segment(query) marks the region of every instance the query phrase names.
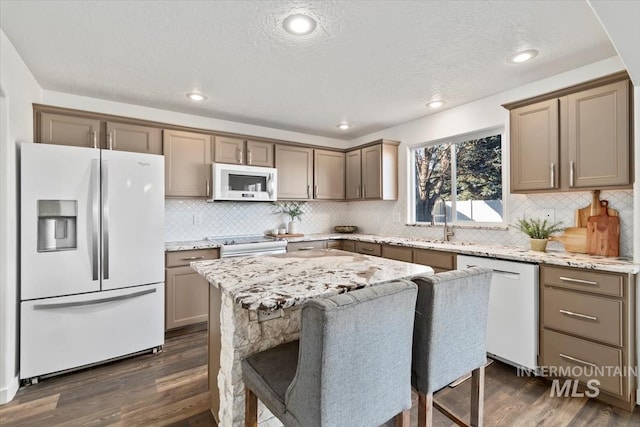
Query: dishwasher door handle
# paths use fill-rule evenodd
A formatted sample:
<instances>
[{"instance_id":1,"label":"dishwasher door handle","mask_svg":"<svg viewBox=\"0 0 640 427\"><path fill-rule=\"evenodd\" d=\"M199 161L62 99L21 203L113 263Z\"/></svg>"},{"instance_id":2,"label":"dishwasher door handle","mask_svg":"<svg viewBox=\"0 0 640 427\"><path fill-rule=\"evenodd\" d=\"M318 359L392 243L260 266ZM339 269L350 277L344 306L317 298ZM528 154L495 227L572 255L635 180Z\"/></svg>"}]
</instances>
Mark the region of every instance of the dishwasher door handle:
<instances>
[{"instance_id":1,"label":"dishwasher door handle","mask_svg":"<svg viewBox=\"0 0 640 427\"><path fill-rule=\"evenodd\" d=\"M503 270L490 268L494 274L497 274L513 280L519 280L520 277L520 273ZM474 267L480 267L480 266L473 264L475 265L467 265L467 268Z\"/></svg>"}]
</instances>

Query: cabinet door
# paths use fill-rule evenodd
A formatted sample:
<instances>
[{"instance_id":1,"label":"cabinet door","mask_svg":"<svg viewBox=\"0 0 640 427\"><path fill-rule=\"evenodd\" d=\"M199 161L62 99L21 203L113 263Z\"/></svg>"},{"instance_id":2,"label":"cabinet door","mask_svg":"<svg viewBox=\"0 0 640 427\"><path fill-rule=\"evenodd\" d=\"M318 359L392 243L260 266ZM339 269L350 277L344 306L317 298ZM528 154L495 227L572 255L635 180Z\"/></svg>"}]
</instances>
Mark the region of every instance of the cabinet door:
<instances>
[{"instance_id":1,"label":"cabinet door","mask_svg":"<svg viewBox=\"0 0 640 427\"><path fill-rule=\"evenodd\" d=\"M274 144L272 143L263 142L247 140L246 143L246 161L247 165L255 166L274 167Z\"/></svg>"},{"instance_id":2,"label":"cabinet door","mask_svg":"<svg viewBox=\"0 0 640 427\"><path fill-rule=\"evenodd\" d=\"M215 138L214 161L220 163L243 164L244 150L244 140L236 138L233 138L216 136Z\"/></svg>"},{"instance_id":3,"label":"cabinet door","mask_svg":"<svg viewBox=\"0 0 640 427\"><path fill-rule=\"evenodd\" d=\"M212 147L212 139L210 135L171 130L164 130L163 141L163 150L165 158L165 195L169 197L206 197L210 195L210 167Z\"/></svg>"},{"instance_id":4,"label":"cabinet door","mask_svg":"<svg viewBox=\"0 0 640 427\"><path fill-rule=\"evenodd\" d=\"M566 97L568 115L567 119L568 155L569 187L577 188L626 185L630 183L629 101L628 80L615 83L573 94Z\"/></svg>"},{"instance_id":5,"label":"cabinet door","mask_svg":"<svg viewBox=\"0 0 640 427\"><path fill-rule=\"evenodd\" d=\"M375 146L367 147L362 149L362 157L361 161L362 171L362 197L365 199L378 199L382 198L382 183L381 179L382 165L382 145L376 145Z\"/></svg>"},{"instance_id":6,"label":"cabinet door","mask_svg":"<svg viewBox=\"0 0 640 427\"><path fill-rule=\"evenodd\" d=\"M313 176L312 172L313 168L313 150L311 149L282 145L276 145L275 150L275 164L278 171L278 199L293 200L305 200L311 198L311 188Z\"/></svg>"},{"instance_id":7,"label":"cabinet door","mask_svg":"<svg viewBox=\"0 0 640 427\"><path fill-rule=\"evenodd\" d=\"M344 199L345 193L345 154L339 152L324 150L314 150L314 199L336 199L340 200Z\"/></svg>"},{"instance_id":8,"label":"cabinet door","mask_svg":"<svg viewBox=\"0 0 640 427\"><path fill-rule=\"evenodd\" d=\"M206 321L208 320L209 288L208 282L199 274L195 272L191 267L186 266L166 269L166 294L165 298L166 312L166 329L170 329Z\"/></svg>"},{"instance_id":9,"label":"cabinet door","mask_svg":"<svg viewBox=\"0 0 640 427\"><path fill-rule=\"evenodd\" d=\"M355 150L353 151L347 152L345 156L346 160L345 187L345 198L348 200L357 199L361 199L361 188L362 184L361 175L361 150Z\"/></svg>"},{"instance_id":10,"label":"cabinet door","mask_svg":"<svg viewBox=\"0 0 640 427\"><path fill-rule=\"evenodd\" d=\"M162 134L161 129L151 127L113 122L106 122L107 141L106 148L121 151L125 151L152 154L162 154Z\"/></svg>"},{"instance_id":11,"label":"cabinet door","mask_svg":"<svg viewBox=\"0 0 640 427\"><path fill-rule=\"evenodd\" d=\"M559 120L558 99L552 99L512 110L510 114L511 166L511 192L555 189L559 187Z\"/></svg>"},{"instance_id":12,"label":"cabinet door","mask_svg":"<svg viewBox=\"0 0 640 427\"><path fill-rule=\"evenodd\" d=\"M61 115L46 113L41 113L40 118L40 134L37 142L52 144L97 148L101 148L100 120Z\"/></svg>"}]
</instances>

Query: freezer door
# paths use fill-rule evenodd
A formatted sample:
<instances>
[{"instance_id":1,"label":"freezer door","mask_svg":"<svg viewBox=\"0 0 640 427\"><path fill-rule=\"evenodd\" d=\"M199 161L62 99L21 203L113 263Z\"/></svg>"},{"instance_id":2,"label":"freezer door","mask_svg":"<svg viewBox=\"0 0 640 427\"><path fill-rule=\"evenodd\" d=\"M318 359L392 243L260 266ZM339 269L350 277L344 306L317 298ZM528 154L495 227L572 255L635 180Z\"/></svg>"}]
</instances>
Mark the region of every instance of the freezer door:
<instances>
[{"instance_id":1,"label":"freezer door","mask_svg":"<svg viewBox=\"0 0 640 427\"><path fill-rule=\"evenodd\" d=\"M95 293L21 302L20 351L20 379L26 379L99 362L162 345L164 341L164 284L159 284Z\"/></svg>"},{"instance_id":2,"label":"freezer door","mask_svg":"<svg viewBox=\"0 0 640 427\"><path fill-rule=\"evenodd\" d=\"M163 156L119 151L102 150L102 157L102 244L102 290L116 289L125 287L142 285L164 281L164 160Z\"/></svg>"},{"instance_id":3,"label":"freezer door","mask_svg":"<svg viewBox=\"0 0 640 427\"><path fill-rule=\"evenodd\" d=\"M24 300L97 291L100 287L99 208L99 167L100 151L95 149L46 144L22 143L20 147L20 230L21 277L20 298Z\"/></svg>"}]
</instances>

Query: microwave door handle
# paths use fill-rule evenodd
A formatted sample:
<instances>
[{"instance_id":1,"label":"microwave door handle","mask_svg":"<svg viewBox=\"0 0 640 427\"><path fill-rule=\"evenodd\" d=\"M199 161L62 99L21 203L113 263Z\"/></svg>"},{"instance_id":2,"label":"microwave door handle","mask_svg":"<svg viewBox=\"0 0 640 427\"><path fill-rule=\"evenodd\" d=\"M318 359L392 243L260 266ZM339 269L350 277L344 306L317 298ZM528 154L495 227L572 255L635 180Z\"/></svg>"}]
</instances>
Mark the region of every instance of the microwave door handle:
<instances>
[{"instance_id":1,"label":"microwave door handle","mask_svg":"<svg viewBox=\"0 0 640 427\"><path fill-rule=\"evenodd\" d=\"M268 175L267 192L270 198L271 197L272 197L274 189L273 186L273 174L271 173Z\"/></svg>"}]
</instances>

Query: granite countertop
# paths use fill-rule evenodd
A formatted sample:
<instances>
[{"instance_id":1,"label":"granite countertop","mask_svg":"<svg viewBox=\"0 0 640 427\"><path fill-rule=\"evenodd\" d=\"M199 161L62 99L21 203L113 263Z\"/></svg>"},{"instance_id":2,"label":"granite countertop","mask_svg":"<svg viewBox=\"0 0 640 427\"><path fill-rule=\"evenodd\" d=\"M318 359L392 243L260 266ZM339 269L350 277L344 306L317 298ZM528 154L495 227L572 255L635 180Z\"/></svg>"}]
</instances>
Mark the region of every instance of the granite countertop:
<instances>
[{"instance_id":1,"label":"granite countertop","mask_svg":"<svg viewBox=\"0 0 640 427\"><path fill-rule=\"evenodd\" d=\"M245 309L269 312L279 309L300 305L304 300L312 298L324 298L351 290L421 274L433 274L431 267L365 255L331 249L316 250L283 254L226 258L214 260L192 262L191 267L204 277L214 286L219 288Z\"/></svg>"},{"instance_id":2,"label":"granite countertop","mask_svg":"<svg viewBox=\"0 0 640 427\"><path fill-rule=\"evenodd\" d=\"M366 234L350 234L328 233L326 234L313 234L302 237L286 239L291 242L322 240L337 240L341 239L395 245L415 248L447 251L467 255L472 255L499 259L533 263L540 263L605 271L636 274L640 272L640 263L634 263L630 258L619 258L570 253L559 250L550 250L544 253L533 251L520 246L494 245L459 242L446 242L435 240ZM215 248L220 245L206 240L199 241L179 242L169 242L165 244L165 250L170 251Z\"/></svg>"}]
</instances>

